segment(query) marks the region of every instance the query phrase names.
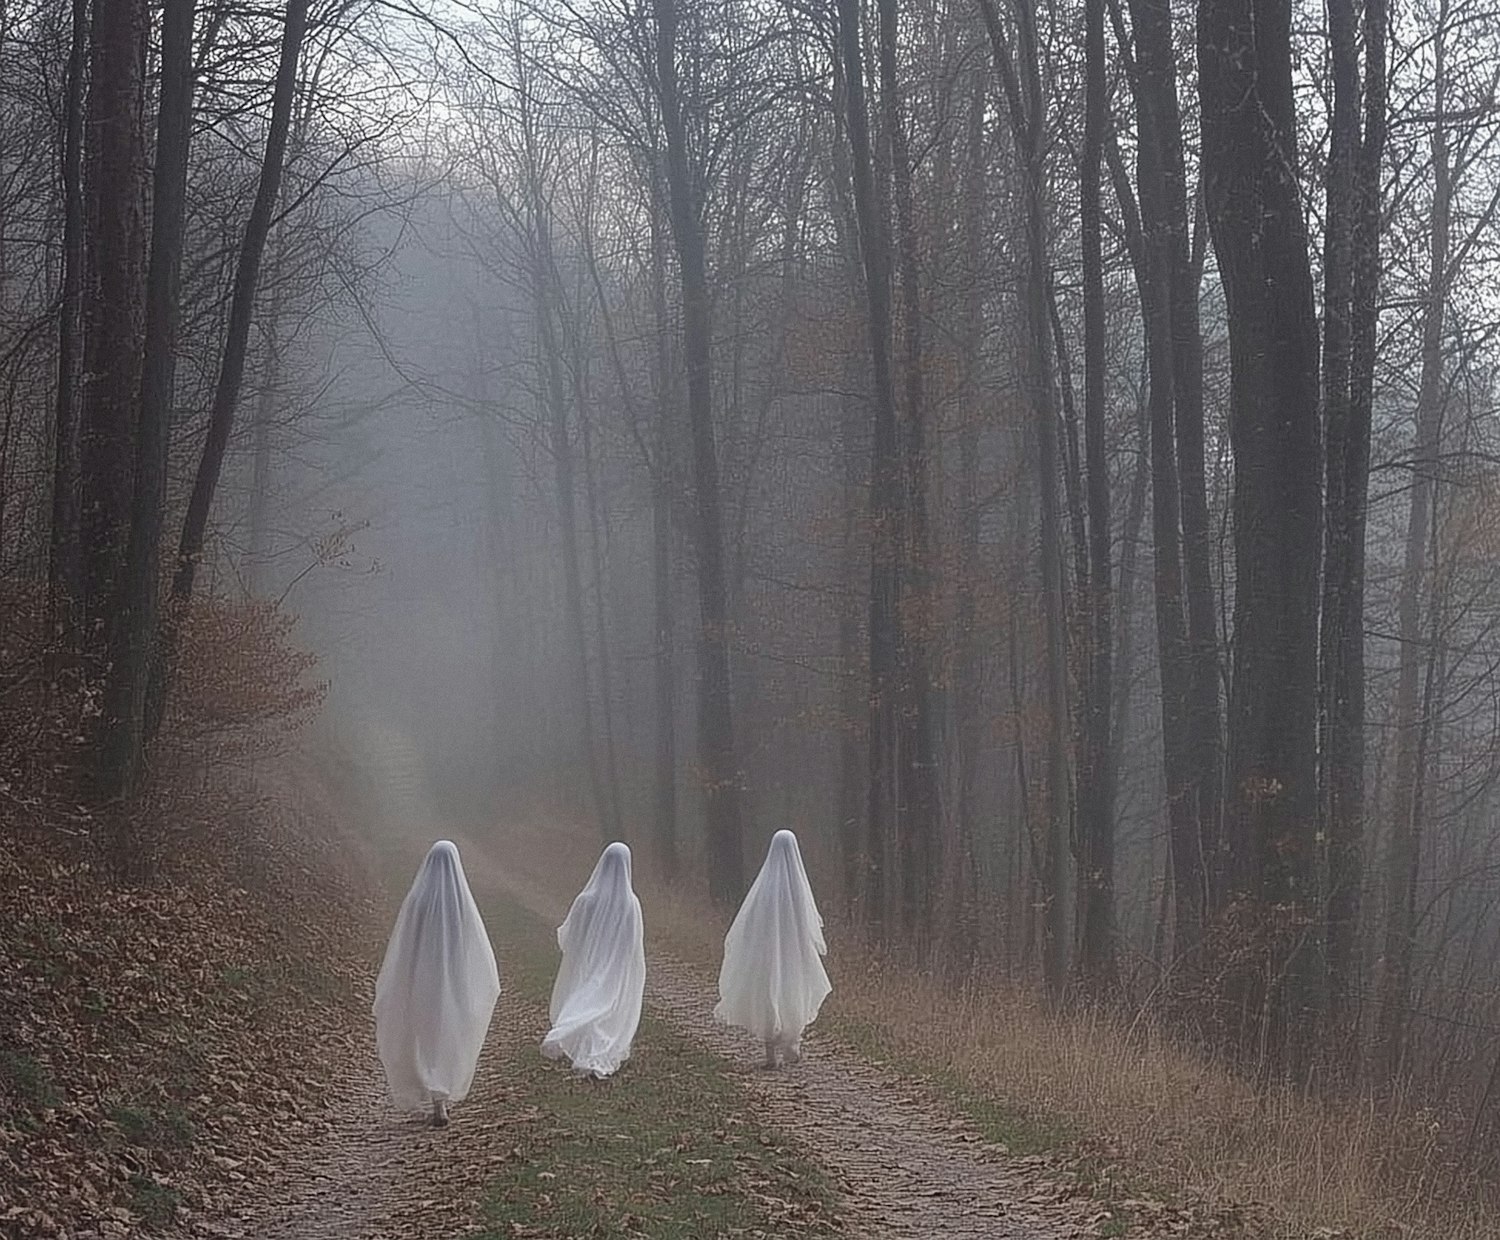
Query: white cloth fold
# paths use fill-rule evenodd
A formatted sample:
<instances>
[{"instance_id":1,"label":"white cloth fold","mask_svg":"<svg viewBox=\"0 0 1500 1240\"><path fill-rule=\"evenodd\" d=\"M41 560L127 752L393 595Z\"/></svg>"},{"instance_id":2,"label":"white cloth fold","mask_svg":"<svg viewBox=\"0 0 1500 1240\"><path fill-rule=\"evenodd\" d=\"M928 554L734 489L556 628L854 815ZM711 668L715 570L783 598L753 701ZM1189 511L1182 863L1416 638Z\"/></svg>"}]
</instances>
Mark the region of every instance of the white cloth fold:
<instances>
[{"instance_id":1,"label":"white cloth fold","mask_svg":"<svg viewBox=\"0 0 1500 1240\"><path fill-rule=\"evenodd\" d=\"M450 841L439 841L431 847L399 911L376 984L374 1008L377 1045L393 1101L405 1108L426 1109L436 1100L460 1102L468 1093L500 988L498 970L487 931L467 883L457 849Z\"/></svg>"},{"instance_id":2,"label":"white cloth fold","mask_svg":"<svg viewBox=\"0 0 1500 1240\"><path fill-rule=\"evenodd\" d=\"M782 829L773 837L768 854L727 935L719 982L720 1000L713 1013L718 1022L743 1028L763 1041L794 1050L805 1028L813 1021L832 987L820 958L827 953L822 924L793 832Z\"/></svg>"},{"instance_id":3,"label":"white cloth fold","mask_svg":"<svg viewBox=\"0 0 1500 1240\"><path fill-rule=\"evenodd\" d=\"M616 842L605 848L586 886L575 899L557 935L562 958L550 1001L551 1029L542 1042L542 1053L551 1059L567 1058L575 1069L602 1077L611 1075L628 1059L640 1019L645 975L642 910L631 886L631 854L626 844Z\"/></svg>"}]
</instances>

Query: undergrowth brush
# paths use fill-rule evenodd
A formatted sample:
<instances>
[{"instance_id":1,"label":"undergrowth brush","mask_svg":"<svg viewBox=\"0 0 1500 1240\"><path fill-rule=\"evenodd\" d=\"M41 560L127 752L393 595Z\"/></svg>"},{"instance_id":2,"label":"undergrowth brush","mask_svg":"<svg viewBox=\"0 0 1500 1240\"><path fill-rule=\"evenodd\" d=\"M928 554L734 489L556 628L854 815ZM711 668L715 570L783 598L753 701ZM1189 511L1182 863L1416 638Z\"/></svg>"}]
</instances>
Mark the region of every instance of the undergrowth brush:
<instances>
[{"instance_id":1,"label":"undergrowth brush","mask_svg":"<svg viewBox=\"0 0 1500 1240\"><path fill-rule=\"evenodd\" d=\"M0 1237L135 1236L191 1224L324 1125L332 1067L348 1054L350 1018L368 1007L373 903L369 878L341 833L341 811L321 774L288 755L285 738L316 704L320 690L305 682L310 662L289 643L290 621L267 607L205 603L183 635L182 670L153 760L149 786L129 817L92 808L82 789L97 709L96 692L55 668L32 598L0 588L0 1042Z\"/></svg>"}]
</instances>

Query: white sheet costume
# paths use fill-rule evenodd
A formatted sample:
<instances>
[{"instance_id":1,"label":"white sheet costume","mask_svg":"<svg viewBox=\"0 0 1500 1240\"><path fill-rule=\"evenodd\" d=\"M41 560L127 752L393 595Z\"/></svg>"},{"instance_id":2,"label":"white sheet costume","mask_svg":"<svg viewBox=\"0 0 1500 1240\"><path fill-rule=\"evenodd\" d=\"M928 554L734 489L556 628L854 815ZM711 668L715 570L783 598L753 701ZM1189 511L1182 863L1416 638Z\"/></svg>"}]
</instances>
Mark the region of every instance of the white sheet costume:
<instances>
[{"instance_id":1,"label":"white sheet costume","mask_svg":"<svg viewBox=\"0 0 1500 1240\"><path fill-rule=\"evenodd\" d=\"M550 1016L553 1026L542 1042L542 1053L552 1059L567 1058L578 1071L604 1078L612 1074L628 1059L640 1019L645 975L642 910L631 886L631 854L626 844L616 842L606 847L585 887L575 899L557 934L562 959L551 997Z\"/></svg>"},{"instance_id":2,"label":"white sheet costume","mask_svg":"<svg viewBox=\"0 0 1500 1240\"><path fill-rule=\"evenodd\" d=\"M800 1042L804 1029L814 1020L832 987L820 958L827 953L822 924L794 834L782 829L773 837L768 854L727 935L719 982L720 1000L713 1013L719 1022L743 1028L765 1043L767 1066L777 1066L778 1056L794 1063L800 1058Z\"/></svg>"},{"instance_id":3,"label":"white sheet costume","mask_svg":"<svg viewBox=\"0 0 1500 1240\"><path fill-rule=\"evenodd\" d=\"M374 1009L377 1044L392 1099L402 1108L431 1109L434 1125L447 1123L447 1103L460 1101L469 1093L477 1061L500 990L498 970L488 934L467 883L457 849L450 841L439 841L431 847L399 911L376 984Z\"/></svg>"}]
</instances>

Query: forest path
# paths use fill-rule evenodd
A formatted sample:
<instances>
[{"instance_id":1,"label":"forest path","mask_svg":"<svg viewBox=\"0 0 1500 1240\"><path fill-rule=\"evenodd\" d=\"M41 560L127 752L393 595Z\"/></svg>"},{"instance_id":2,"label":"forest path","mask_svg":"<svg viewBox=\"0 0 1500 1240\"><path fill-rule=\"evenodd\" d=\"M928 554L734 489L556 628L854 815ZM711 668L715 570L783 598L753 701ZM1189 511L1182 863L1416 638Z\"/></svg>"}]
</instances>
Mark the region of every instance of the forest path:
<instances>
[{"instance_id":1,"label":"forest path","mask_svg":"<svg viewBox=\"0 0 1500 1240\"><path fill-rule=\"evenodd\" d=\"M434 1129L421 1117L399 1113L389 1104L371 1025L360 1032L356 1050L329 1089L337 1124L306 1157L240 1197L225 1219L194 1224L188 1234L208 1240L446 1240L476 1231L476 1208L494 1168L513 1154L513 1086L506 1071L508 1063L495 1053L482 1055L471 1093L448 1128ZM536 1015L507 997L499 1003L489 1033L489 1047L507 1046L531 1035Z\"/></svg>"},{"instance_id":2,"label":"forest path","mask_svg":"<svg viewBox=\"0 0 1500 1240\"><path fill-rule=\"evenodd\" d=\"M955 1240L1076 1240L1100 1235L1099 1211L1085 1202L1067 1201L1037 1167L985 1142L968 1121L921 1094L919 1087L851 1050L818 1037L815 1024L804 1042L802 1062L773 1072L760 1067L761 1050L745 1033L715 1024L711 1015L716 999L716 979L701 968L653 951L648 962L645 1010L730 1065L728 1070L750 1099L760 1121L791 1138L828 1172L843 1197L840 1207L844 1235L870 1238L945 1237ZM459 842L475 894L504 894L553 926L559 923L571 898L532 872L520 877L497 858L495 846L473 839Z\"/></svg>"},{"instance_id":3,"label":"forest path","mask_svg":"<svg viewBox=\"0 0 1500 1240\"><path fill-rule=\"evenodd\" d=\"M811 1031L800 1064L767 1072L748 1036L713 1023L714 978L704 969L653 951L648 968L645 1013L709 1058L759 1131L783 1137L824 1173L837 1195L838 1235L865 1238L943 1237L960 1240L1070 1240L1117 1234L1088 1202L1065 1198L1039 1161L1016 1157L986 1143L970 1123L923 1092L920 1086ZM482 1223L482 1203L538 1154L527 1137L537 1123L555 1133L580 1128L579 1113L591 1114L595 1103L557 1093L562 1065L545 1064L534 1048L546 1026L544 1001L515 982L513 948L501 933L495 942L505 984L469 1099L455 1108L451 1126L437 1130L392 1109L385 1095L371 1026L358 1031L357 1049L330 1088L337 1124L305 1157L255 1184L248 1181L225 1216L192 1225L187 1234L209 1240L449 1240L463 1236L573 1235L566 1219L537 1216L540 1227ZM560 921L569 899L543 856L519 871L512 851L491 842L459 838L469 882L482 909L520 908L550 928ZM643 1038L620 1080L595 1089L629 1090L650 1076L701 1074L704 1066L678 1058L656 1038ZM665 1219L629 1221L623 1235L686 1237L703 1240L722 1234L790 1235L780 1232L682 1230ZM705 1130L733 1125L707 1091L700 1111L687 1106L687 1122ZM631 1114L601 1121L652 1129L648 1119Z\"/></svg>"},{"instance_id":4,"label":"forest path","mask_svg":"<svg viewBox=\"0 0 1500 1240\"><path fill-rule=\"evenodd\" d=\"M717 1025L710 1016L716 995L711 979L689 964L656 955L649 965L646 1004L704 1046L743 1065L743 1085L768 1123L796 1140L833 1175L844 1194L845 1218L850 1234L871 1237L948 1237L958 1240L1067 1240L1099 1234L1086 1215L1019 1161L984 1143L967 1121L923 1098L897 1076L834 1044L817 1038L816 1024L803 1044L802 1062L776 1071L756 1067L762 1050L746 1034Z\"/></svg>"}]
</instances>

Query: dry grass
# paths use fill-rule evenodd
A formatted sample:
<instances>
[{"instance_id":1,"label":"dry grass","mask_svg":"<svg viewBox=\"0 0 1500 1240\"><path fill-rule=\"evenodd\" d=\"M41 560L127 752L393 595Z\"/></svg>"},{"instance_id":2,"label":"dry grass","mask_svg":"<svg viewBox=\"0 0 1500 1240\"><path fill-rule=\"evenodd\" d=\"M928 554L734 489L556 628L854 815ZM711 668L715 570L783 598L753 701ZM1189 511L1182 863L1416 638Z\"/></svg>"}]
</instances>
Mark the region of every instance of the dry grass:
<instances>
[{"instance_id":1,"label":"dry grass","mask_svg":"<svg viewBox=\"0 0 1500 1240\"><path fill-rule=\"evenodd\" d=\"M1031 993L1000 982L975 984L956 994L927 976L876 959L831 925L829 970L836 984L819 1026L858 1048L950 1089L959 1105L987 1105L1029 1118L1030 1135L1084 1145L1123 1173L1179 1198L1258 1206L1250 1214L1268 1221L1256 1231L1273 1238L1344 1237L1366 1240L1493 1240L1500 1235L1500 1214L1469 1177L1457 1175L1446 1155L1455 1134L1444 1131L1445 1118L1408 1104L1317 1100L1286 1089L1257 1090L1223 1067L1168 1038L1148 1020L1129 1025L1085 1012L1049 1013ZM667 951L711 967L719 961L721 923L706 907L672 891L641 882L649 935Z\"/></svg>"}]
</instances>

